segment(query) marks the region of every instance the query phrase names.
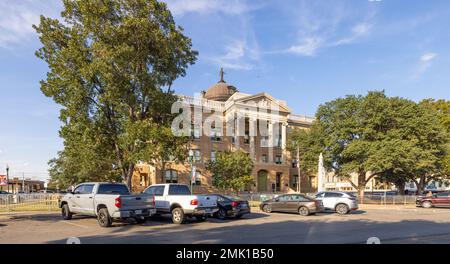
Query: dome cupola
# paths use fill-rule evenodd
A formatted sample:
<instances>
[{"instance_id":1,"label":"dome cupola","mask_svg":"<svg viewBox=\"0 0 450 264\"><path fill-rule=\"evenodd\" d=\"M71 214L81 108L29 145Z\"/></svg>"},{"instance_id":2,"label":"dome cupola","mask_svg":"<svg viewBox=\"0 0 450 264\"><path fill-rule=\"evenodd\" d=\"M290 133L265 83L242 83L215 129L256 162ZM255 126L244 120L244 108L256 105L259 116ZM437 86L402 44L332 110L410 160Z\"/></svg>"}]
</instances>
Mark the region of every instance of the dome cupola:
<instances>
[{"instance_id":1,"label":"dome cupola","mask_svg":"<svg viewBox=\"0 0 450 264\"><path fill-rule=\"evenodd\" d=\"M223 68L221 68L220 75L220 81L209 88L204 94L204 98L209 99L207 100L222 101L227 101L233 94L237 92L237 88L233 86L226 83L224 79L224 73Z\"/></svg>"}]
</instances>

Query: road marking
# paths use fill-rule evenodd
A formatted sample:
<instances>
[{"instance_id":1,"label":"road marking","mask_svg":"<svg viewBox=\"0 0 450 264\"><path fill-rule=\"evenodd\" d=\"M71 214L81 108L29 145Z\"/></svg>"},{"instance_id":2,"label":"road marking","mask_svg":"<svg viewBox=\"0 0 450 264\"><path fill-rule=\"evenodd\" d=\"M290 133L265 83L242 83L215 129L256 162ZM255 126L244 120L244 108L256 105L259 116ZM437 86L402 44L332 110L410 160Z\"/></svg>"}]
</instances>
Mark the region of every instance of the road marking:
<instances>
[{"instance_id":1,"label":"road marking","mask_svg":"<svg viewBox=\"0 0 450 264\"><path fill-rule=\"evenodd\" d=\"M66 221L63 221L63 223L69 224L75 226L83 228L90 228L87 226L81 225Z\"/></svg>"}]
</instances>

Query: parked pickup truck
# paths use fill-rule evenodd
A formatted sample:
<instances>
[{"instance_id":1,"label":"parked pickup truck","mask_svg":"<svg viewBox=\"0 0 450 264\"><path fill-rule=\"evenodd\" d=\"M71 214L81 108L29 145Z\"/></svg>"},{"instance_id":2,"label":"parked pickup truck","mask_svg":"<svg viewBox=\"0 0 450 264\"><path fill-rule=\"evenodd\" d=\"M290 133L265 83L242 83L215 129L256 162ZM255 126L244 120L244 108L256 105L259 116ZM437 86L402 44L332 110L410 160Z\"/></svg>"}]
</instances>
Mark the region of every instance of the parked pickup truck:
<instances>
[{"instance_id":1,"label":"parked pickup truck","mask_svg":"<svg viewBox=\"0 0 450 264\"><path fill-rule=\"evenodd\" d=\"M176 224L181 224L185 222L187 217L194 216L197 220L201 221L205 220L208 215L211 215L218 211L217 201L217 197L212 195L191 195L191 191L187 185L179 184L156 184L148 187L143 193L154 196L156 201L157 214L171 213L172 217L172 222Z\"/></svg>"},{"instance_id":2,"label":"parked pickup truck","mask_svg":"<svg viewBox=\"0 0 450 264\"><path fill-rule=\"evenodd\" d=\"M129 218L134 218L139 223L143 223L151 216L156 213L154 196L145 194L131 195L129 189L125 184L115 183L84 183L76 186L74 190L61 198L60 204L63 220L70 220L73 214L92 216L97 217L100 227L110 227L113 220L118 219L123 220Z\"/></svg>"}]
</instances>

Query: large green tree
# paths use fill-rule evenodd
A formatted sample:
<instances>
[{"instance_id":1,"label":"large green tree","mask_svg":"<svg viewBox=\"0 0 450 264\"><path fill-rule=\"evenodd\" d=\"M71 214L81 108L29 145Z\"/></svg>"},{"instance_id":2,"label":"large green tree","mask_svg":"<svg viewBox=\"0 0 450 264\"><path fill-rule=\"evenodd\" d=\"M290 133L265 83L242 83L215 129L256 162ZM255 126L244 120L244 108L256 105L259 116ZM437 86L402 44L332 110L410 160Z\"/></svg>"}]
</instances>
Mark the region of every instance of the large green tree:
<instances>
[{"instance_id":1,"label":"large green tree","mask_svg":"<svg viewBox=\"0 0 450 264\"><path fill-rule=\"evenodd\" d=\"M213 185L221 189L225 190L240 191L253 182L253 178L251 175L253 167L253 161L246 152L240 151L233 152L229 151L220 152L216 155L216 159L214 161L210 161L207 165L207 169L212 173L213 181Z\"/></svg>"},{"instance_id":2,"label":"large green tree","mask_svg":"<svg viewBox=\"0 0 450 264\"><path fill-rule=\"evenodd\" d=\"M363 199L365 187L372 178L378 176L385 176L389 173L398 176L413 178L424 173L429 174L435 169L442 154L442 147L446 139L438 120L432 113L412 101L396 97L389 98L382 92L370 92L365 96L349 96L337 99L320 106L316 116L318 129L320 133L318 143L322 144L322 148L328 169L332 170L340 177L348 180Z\"/></svg>"},{"instance_id":3,"label":"large green tree","mask_svg":"<svg viewBox=\"0 0 450 264\"><path fill-rule=\"evenodd\" d=\"M446 139L441 146L441 151L436 166L430 171L426 173L422 173L418 179L415 179L416 185L417 183L421 192L424 188L431 180L442 181L440 182L448 181L450 177L450 101L442 99L437 100L433 99L425 99L418 104L427 111L430 116L437 117L444 131Z\"/></svg>"},{"instance_id":4,"label":"large green tree","mask_svg":"<svg viewBox=\"0 0 450 264\"><path fill-rule=\"evenodd\" d=\"M183 29L175 24L173 17L165 4L154 0L64 0L64 10L61 14L62 20L41 16L40 24L34 27L39 35L43 47L36 52L37 56L46 62L49 68L46 79L41 82L41 91L61 106L60 118L63 123L60 134L64 141L64 149L56 160L51 161L53 175L65 178L77 177L74 182L92 178L101 179L108 178L119 171L123 181L131 187L131 178L137 161L160 162L169 158L180 157L181 148L173 144L184 143L169 137L162 137L168 130L173 116L170 112L172 103L177 101L170 87L175 79L186 74L187 67L195 62L197 54L192 48L191 40L183 34Z\"/></svg>"}]
</instances>

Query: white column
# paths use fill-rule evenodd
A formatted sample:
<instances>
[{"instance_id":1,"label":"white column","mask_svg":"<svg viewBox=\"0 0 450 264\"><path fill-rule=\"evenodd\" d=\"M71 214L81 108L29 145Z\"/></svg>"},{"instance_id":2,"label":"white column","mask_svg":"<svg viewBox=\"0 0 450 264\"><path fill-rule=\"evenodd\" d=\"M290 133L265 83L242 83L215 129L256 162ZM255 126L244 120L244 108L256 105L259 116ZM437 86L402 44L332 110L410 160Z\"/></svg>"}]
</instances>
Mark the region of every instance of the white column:
<instances>
[{"instance_id":1,"label":"white column","mask_svg":"<svg viewBox=\"0 0 450 264\"><path fill-rule=\"evenodd\" d=\"M235 145L236 149L239 150L240 148L240 142L239 144L240 138L239 132L240 130L240 124L238 116L239 115L235 116L235 127L234 131Z\"/></svg>"},{"instance_id":2,"label":"white column","mask_svg":"<svg viewBox=\"0 0 450 264\"><path fill-rule=\"evenodd\" d=\"M274 145L273 129L273 125L272 121L268 121L269 125L268 126L268 159L269 163L273 163L274 161L273 151Z\"/></svg>"},{"instance_id":3,"label":"white column","mask_svg":"<svg viewBox=\"0 0 450 264\"><path fill-rule=\"evenodd\" d=\"M286 136L287 130L286 132L287 125L286 123L282 123L281 139L282 157L283 163L285 162L286 158Z\"/></svg>"},{"instance_id":4,"label":"white column","mask_svg":"<svg viewBox=\"0 0 450 264\"><path fill-rule=\"evenodd\" d=\"M254 162L255 160L256 155L255 146L255 137L254 135L256 127L256 121L252 119L249 120L250 139L250 156Z\"/></svg>"}]
</instances>

